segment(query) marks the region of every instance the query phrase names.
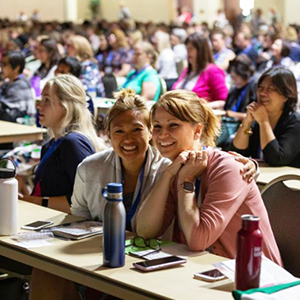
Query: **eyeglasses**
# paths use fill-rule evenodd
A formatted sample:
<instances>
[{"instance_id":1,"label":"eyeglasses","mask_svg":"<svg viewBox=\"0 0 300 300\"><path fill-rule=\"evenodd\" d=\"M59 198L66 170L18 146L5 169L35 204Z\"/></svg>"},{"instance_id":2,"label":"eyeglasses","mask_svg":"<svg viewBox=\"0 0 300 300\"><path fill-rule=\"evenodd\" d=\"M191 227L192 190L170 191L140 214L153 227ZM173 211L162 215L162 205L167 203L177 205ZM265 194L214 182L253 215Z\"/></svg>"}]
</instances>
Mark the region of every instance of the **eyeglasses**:
<instances>
[{"instance_id":1,"label":"eyeglasses","mask_svg":"<svg viewBox=\"0 0 300 300\"><path fill-rule=\"evenodd\" d=\"M136 249L133 249L131 250L138 251L150 249L154 250L150 252L146 252L148 253L142 256L144 256L161 251L161 243L159 240L155 239L149 239L147 240L142 237L137 236L127 241L125 247L136 247Z\"/></svg>"}]
</instances>

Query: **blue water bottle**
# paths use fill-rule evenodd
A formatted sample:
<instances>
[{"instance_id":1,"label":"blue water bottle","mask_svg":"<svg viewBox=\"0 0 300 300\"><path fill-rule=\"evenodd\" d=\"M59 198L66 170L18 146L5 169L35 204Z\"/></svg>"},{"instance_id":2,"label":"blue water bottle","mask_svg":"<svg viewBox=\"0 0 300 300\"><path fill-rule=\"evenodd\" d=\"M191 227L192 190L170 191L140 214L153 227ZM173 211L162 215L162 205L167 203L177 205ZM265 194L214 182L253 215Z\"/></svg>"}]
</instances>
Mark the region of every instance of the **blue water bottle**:
<instances>
[{"instance_id":1,"label":"blue water bottle","mask_svg":"<svg viewBox=\"0 0 300 300\"><path fill-rule=\"evenodd\" d=\"M123 190L122 188L122 184L116 183L109 183L106 188L103 189L103 195L107 200L103 214L103 265L109 267L120 267L124 266L125 262L125 237L126 215L125 206L124 208L122 194Z\"/></svg>"}]
</instances>

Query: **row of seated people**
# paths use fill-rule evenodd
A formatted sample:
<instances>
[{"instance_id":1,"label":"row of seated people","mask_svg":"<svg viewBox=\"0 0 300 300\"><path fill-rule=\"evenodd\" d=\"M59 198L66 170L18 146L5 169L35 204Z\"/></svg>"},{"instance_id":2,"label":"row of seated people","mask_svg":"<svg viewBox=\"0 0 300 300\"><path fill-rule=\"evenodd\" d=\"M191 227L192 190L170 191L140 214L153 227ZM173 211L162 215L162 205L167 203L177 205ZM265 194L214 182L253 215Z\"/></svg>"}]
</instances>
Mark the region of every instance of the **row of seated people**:
<instances>
[{"instance_id":1,"label":"row of seated people","mask_svg":"<svg viewBox=\"0 0 300 300\"><path fill-rule=\"evenodd\" d=\"M205 101L192 92L182 90L166 92L149 112L144 100L131 89L123 90L116 94L116 102L106 116L106 127L113 147L99 152L103 148L92 127L92 121L86 106L86 97L83 85L72 75L60 75L48 81L42 93L42 100L38 106L40 123L48 128L52 138L42 147L42 159L36 173L34 190L30 196L23 196L21 200L57 209L83 217L102 221L102 217L105 201L101 193L102 188L110 182L123 182L123 197L127 215L126 229L146 238L160 237L175 219L172 240L187 245L191 251L210 249L212 253L231 258L235 257L235 237L240 225L241 215L246 213L258 215L264 236L263 253L278 264L282 265L280 256L260 193L253 179L256 171L254 163L246 158L232 155L214 148L221 124ZM51 295L52 299L64 299L66 293L76 296L78 286L65 280L34 268L31 283L31 299L45 299ZM155 146L148 144L152 138ZM246 180L240 173L241 168ZM90 294L87 288L84 293ZM188 184L194 188L188 189Z\"/></svg>"},{"instance_id":2,"label":"row of seated people","mask_svg":"<svg viewBox=\"0 0 300 300\"><path fill-rule=\"evenodd\" d=\"M207 38L195 32L187 38L186 42L188 53L188 67L183 72L181 76L173 86L174 89L185 89L195 91L198 96L207 100L211 108L226 109L226 117L231 118L231 131L234 126L236 132L239 124L246 127L248 131L254 120L258 122L252 107L258 108L257 103L252 103L256 98L256 81L253 75L253 66L249 58L243 53L230 63L229 70L235 84L228 94L225 82L225 73L213 63L212 53L209 46ZM270 69L270 73L267 77L273 78L268 85L270 86L267 92L261 92L261 86L257 90L257 95L261 98L271 98L268 103L264 100L259 100L266 109L262 122L268 123L278 140L282 137L286 139L287 128L293 127L295 131L291 133L292 138L296 138L298 115L294 112L297 104L297 89L294 76L289 70L282 67L275 67ZM29 100L30 93L28 84L21 74L24 67L24 59L20 52L10 52L2 57L2 74L9 80L2 85L1 92L1 113L4 120L10 109L16 118L19 106L33 111L33 107ZM161 93L160 88L160 83L155 70L152 66L154 59L154 50L151 44L147 42L140 42L135 45L133 59L135 69L130 72L123 86L132 88L147 99L158 99ZM299 167L298 152L292 150L284 145L290 141L283 140L285 144L280 147L280 142L274 149L275 153L270 160L270 153L265 160L272 165L289 165ZM260 131L260 142L255 133L251 139L255 138L257 146L249 154L256 158L265 155L262 151L272 139L272 134L265 138L266 129ZM287 110L282 116L282 105L276 105L278 118L274 118L272 98L279 96L275 94L280 94L286 103L290 103ZM77 52L83 54L78 50L82 45L91 46L83 36L71 36L74 40L79 39L77 48L74 43L68 47L69 54L74 56ZM86 91L90 91L86 84L94 81L82 78L82 63L76 72L83 83ZM231 142L234 132L228 136L219 141L219 146L228 146ZM61 61L57 72L64 69L63 66L69 61L76 64L75 59L68 58ZM239 144L238 140L240 135L237 136L233 144L236 149L241 148L242 152L245 148L245 143ZM27 92L27 96L22 98L20 92L20 83ZM223 134L228 128L228 120L223 118ZM94 73L95 69L89 67L86 69ZM19 94L18 98L14 99L14 94ZM90 60L85 60L86 64L90 64ZM260 78L259 85L264 85ZM289 117L291 112L294 118ZM67 72L72 70L67 67ZM271 88L273 93L268 93ZM248 110L246 115L246 107Z\"/></svg>"}]
</instances>

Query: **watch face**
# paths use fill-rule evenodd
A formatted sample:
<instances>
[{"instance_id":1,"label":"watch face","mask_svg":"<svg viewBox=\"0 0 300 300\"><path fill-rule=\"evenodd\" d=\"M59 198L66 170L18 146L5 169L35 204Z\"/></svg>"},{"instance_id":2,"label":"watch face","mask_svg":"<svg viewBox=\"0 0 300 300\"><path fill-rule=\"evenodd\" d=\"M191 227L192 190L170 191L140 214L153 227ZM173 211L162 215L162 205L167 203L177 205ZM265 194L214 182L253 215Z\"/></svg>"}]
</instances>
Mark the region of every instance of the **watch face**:
<instances>
[{"instance_id":1,"label":"watch face","mask_svg":"<svg viewBox=\"0 0 300 300\"><path fill-rule=\"evenodd\" d=\"M191 192L194 192L194 184L191 182L184 182L183 185L184 190Z\"/></svg>"}]
</instances>

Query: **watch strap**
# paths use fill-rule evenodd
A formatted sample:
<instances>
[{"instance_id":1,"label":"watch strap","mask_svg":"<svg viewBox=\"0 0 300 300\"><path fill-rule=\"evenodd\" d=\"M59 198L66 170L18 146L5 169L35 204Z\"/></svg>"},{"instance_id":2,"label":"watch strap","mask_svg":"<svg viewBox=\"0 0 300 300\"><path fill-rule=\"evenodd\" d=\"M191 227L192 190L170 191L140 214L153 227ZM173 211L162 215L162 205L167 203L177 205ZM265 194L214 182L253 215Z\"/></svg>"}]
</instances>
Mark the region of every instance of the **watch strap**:
<instances>
[{"instance_id":1,"label":"watch strap","mask_svg":"<svg viewBox=\"0 0 300 300\"><path fill-rule=\"evenodd\" d=\"M44 207L48 207L49 201L49 197L43 197L42 200L42 206Z\"/></svg>"}]
</instances>

